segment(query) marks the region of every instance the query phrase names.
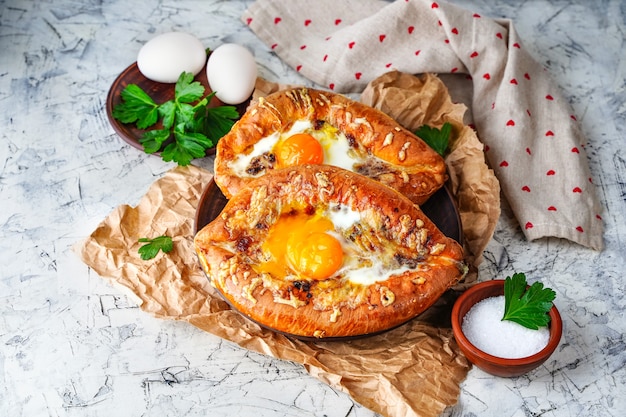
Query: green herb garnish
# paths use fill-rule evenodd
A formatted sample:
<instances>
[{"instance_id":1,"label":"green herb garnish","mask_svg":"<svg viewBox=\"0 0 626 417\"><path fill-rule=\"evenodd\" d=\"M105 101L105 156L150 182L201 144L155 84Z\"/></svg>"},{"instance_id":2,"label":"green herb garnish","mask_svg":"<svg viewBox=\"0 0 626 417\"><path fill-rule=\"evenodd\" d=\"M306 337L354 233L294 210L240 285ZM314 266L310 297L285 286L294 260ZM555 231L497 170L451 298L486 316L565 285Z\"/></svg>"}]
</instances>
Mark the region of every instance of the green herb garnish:
<instances>
[{"instance_id":1,"label":"green herb garnish","mask_svg":"<svg viewBox=\"0 0 626 417\"><path fill-rule=\"evenodd\" d=\"M154 258L158 253L160 249L165 253L169 253L173 248L173 242L171 237L167 236L160 236L152 239L148 238L141 238L137 241L145 244L139 248L138 252L142 260L149 260Z\"/></svg>"},{"instance_id":2,"label":"green herb garnish","mask_svg":"<svg viewBox=\"0 0 626 417\"><path fill-rule=\"evenodd\" d=\"M207 107L215 92L203 97L205 89L194 77L192 73L182 72L175 86L175 98L159 105L136 84L129 84L121 93L122 102L115 106L112 113L113 117L123 123L135 123L138 129L146 129L161 120L163 128L145 131L139 141L143 146L145 152L151 154L161 151L162 159L167 162L172 161L182 166L188 165L192 159L205 156L206 150L214 146L221 137L228 133L239 115L234 106ZM170 143L164 144L170 138L175 139Z\"/></svg>"},{"instance_id":3,"label":"green herb garnish","mask_svg":"<svg viewBox=\"0 0 626 417\"><path fill-rule=\"evenodd\" d=\"M423 140L433 149L443 157L447 150L452 130L452 126L449 122L445 122L441 128L439 129L426 125L424 125L415 131L415 134Z\"/></svg>"},{"instance_id":4,"label":"green herb garnish","mask_svg":"<svg viewBox=\"0 0 626 417\"><path fill-rule=\"evenodd\" d=\"M550 321L550 317L548 313L552 307L552 301L556 298L556 294L551 288L544 288L543 284L539 282L535 282L528 289L525 273L516 273L511 277L507 277L504 284L505 310L502 320L510 320L530 329L536 329L547 325Z\"/></svg>"},{"instance_id":5,"label":"green herb garnish","mask_svg":"<svg viewBox=\"0 0 626 417\"><path fill-rule=\"evenodd\" d=\"M135 123L139 129L144 129L156 123L158 118L158 106L148 94L143 91L140 87L135 84L130 84L120 93L122 102L115 107L112 113L114 117L124 123Z\"/></svg>"}]
</instances>

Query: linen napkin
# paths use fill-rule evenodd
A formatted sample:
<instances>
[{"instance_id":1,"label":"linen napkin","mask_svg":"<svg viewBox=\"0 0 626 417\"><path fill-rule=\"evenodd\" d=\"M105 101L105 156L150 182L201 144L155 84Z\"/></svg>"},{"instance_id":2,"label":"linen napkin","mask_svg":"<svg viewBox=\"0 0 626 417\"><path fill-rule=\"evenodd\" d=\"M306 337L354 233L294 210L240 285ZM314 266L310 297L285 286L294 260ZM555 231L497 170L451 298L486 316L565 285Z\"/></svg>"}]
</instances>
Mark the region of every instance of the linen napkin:
<instances>
[{"instance_id":1,"label":"linen napkin","mask_svg":"<svg viewBox=\"0 0 626 417\"><path fill-rule=\"evenodd\" d=\"M545 70L531 56L515 31L512 21L491 19L442 1L422 0L398 0L392 3L378 0L321 0L314 3L303 0L278 1L258 0L242 14L242 19L258 37L282 59L297 71L323 88L341 93L360 93L371 80L391 70L415 74L423 73L460 74L472 81L471 110L478 136L483 143L486 157L500 182L503 192L528 241L550 236L563 238L600 251L603 247L601 209L591 177L585 150L585 141L571 108Z\"/></svg>"}]
</instances>

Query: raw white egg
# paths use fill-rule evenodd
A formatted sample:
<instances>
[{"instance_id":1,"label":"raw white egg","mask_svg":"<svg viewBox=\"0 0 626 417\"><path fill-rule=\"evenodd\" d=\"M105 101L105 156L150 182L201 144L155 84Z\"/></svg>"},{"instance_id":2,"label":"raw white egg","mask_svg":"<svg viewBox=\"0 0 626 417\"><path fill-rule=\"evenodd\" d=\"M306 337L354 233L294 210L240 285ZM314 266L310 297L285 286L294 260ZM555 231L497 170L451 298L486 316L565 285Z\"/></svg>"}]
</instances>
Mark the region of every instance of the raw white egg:
<instances>
[{"instance_id":1,"label":"raw white egg","mask_svg":"<svg viewBox=\"0 0 626 417\"><path fill-rule=\"evenodd\" d=\"M169 32L157 36L148 41L140 50L138 54L137 63L139 70L145 77L153 81L165 83L175 83L178 79L182 72L189 72L197 75L202 69L206 62L206 51L201 41L192 35L182 32Z\"/></svg>"},{"instance_id":2,"label":"raw white egg","mask_svg":"<svg viewBox=\"0 0 626 417\"><path fill-rule=\"evenodd\" d=\"M214 92L218 99L227 104L239 104L247 100L251 95L255 85L257 76L257 67L254 57L248 49L238 44L224 44L213 50L209 57L206 70L209 85Z\"/></svg>"}]
</instances>

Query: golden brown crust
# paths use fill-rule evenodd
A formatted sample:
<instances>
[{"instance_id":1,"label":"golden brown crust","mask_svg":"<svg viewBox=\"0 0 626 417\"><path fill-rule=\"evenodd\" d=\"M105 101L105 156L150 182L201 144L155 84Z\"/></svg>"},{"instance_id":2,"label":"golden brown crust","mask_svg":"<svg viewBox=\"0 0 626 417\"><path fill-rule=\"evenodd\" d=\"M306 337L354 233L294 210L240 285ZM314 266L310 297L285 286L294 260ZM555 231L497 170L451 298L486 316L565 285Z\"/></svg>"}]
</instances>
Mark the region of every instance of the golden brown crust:
<instances>
[{"instance_id":1,"label":"golden brown crust","mask_svg":"<svg viewBox=\"0 0 626 417\"><path fill-rule=\"evenodd\" d=\"M240 154L249 154L255 143L272 133L286 131L294 121L306 119L314 122L323 121L335 127L353 141L353 145L367 156L365 163L353 170L383 183L399 191L417 204L422 204L447 181L444 159L419 138L382 112L338 94L311 89L301 88L281 91L260 99L250 107L229 133L218 142L214 169L216 182L228 199L254 178L235 173L229 164ZM264 164L257 176L273 169L272 162Z\"/></svg>"},{"instance_id":2,"label":"golden brown crust","mask_svg":"<svg viewBox=\"0 0 626 417\"><path fill-rule=\"evenodd\" d=\"M305 337L339 337L371 334L391 328L410 320L433 304L449 288L464 275L463 252L458 243L444 236L416 205L393 189L360 175L332 166L302 166L275 170L252 182L231 199L220 215L195 236L195 247L204 269L214 285L233 307L255 321L278 331ZM265 273L255 273L254 264L260 262L260 249L269 229L278 219L284 207L294 207L294 203L315 208L344 205L360 213L361 221L353 229L338 231L369 248L372 257L382 258L384 262L404 266L408 269L383 281L363 285L335 278L318 281L299 278L278 280Z\"/></svg>"}]
</instances>

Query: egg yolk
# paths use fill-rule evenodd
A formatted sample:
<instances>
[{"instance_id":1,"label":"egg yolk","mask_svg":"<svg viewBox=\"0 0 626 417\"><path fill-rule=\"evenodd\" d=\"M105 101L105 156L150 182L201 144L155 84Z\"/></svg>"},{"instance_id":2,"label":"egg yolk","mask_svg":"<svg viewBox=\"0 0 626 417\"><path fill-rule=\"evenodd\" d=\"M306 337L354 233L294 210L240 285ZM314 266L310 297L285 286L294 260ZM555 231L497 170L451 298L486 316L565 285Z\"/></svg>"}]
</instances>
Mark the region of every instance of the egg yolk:
<instances>
[{"instance_id":1,"label":"egg yolk","mask_svg":"<svg viewBox=\"0 0 626 417\"><path fill-rule=\"evenodd\" d=\"M335 229L332 221L320 214L308 215L301 212L293 214L283 214L270 229L262 248L265 260L262 264L257 267L260 272L268 273L277 278L284 278L295 273L309 279L320 280L328 278L342 266L343 260L343 250L340 242L327 232Z\"/></svg>"},{"instance_id":2,"label":"egg yolk","mask_svg":"<svg viewBox=\"0 0 626 417\"><path fill-rule=\"evenodd\" d=\"M291 266L298 272L307 277L316 280L322 280L328 278L340 268L343 262L343 251L340 242L330 235L324 232L315 232L305 237L305 240L297 240L300 236L296 235L292 235L287 244L287 256Z\"/></svg>"},{"instance_id":3,"label":"egg yolk","mask_svg":"<svg viewBox=\"0 0 626 417\"><path fill-rule=\"evenodd\" d=\"M312 136L306 133L297 133L284 140L276 145L275 153L277 161L279 167L285 167L308 164L321 164L324 160L324 152L320 143Z\"/></svg>"}]
</instances>

